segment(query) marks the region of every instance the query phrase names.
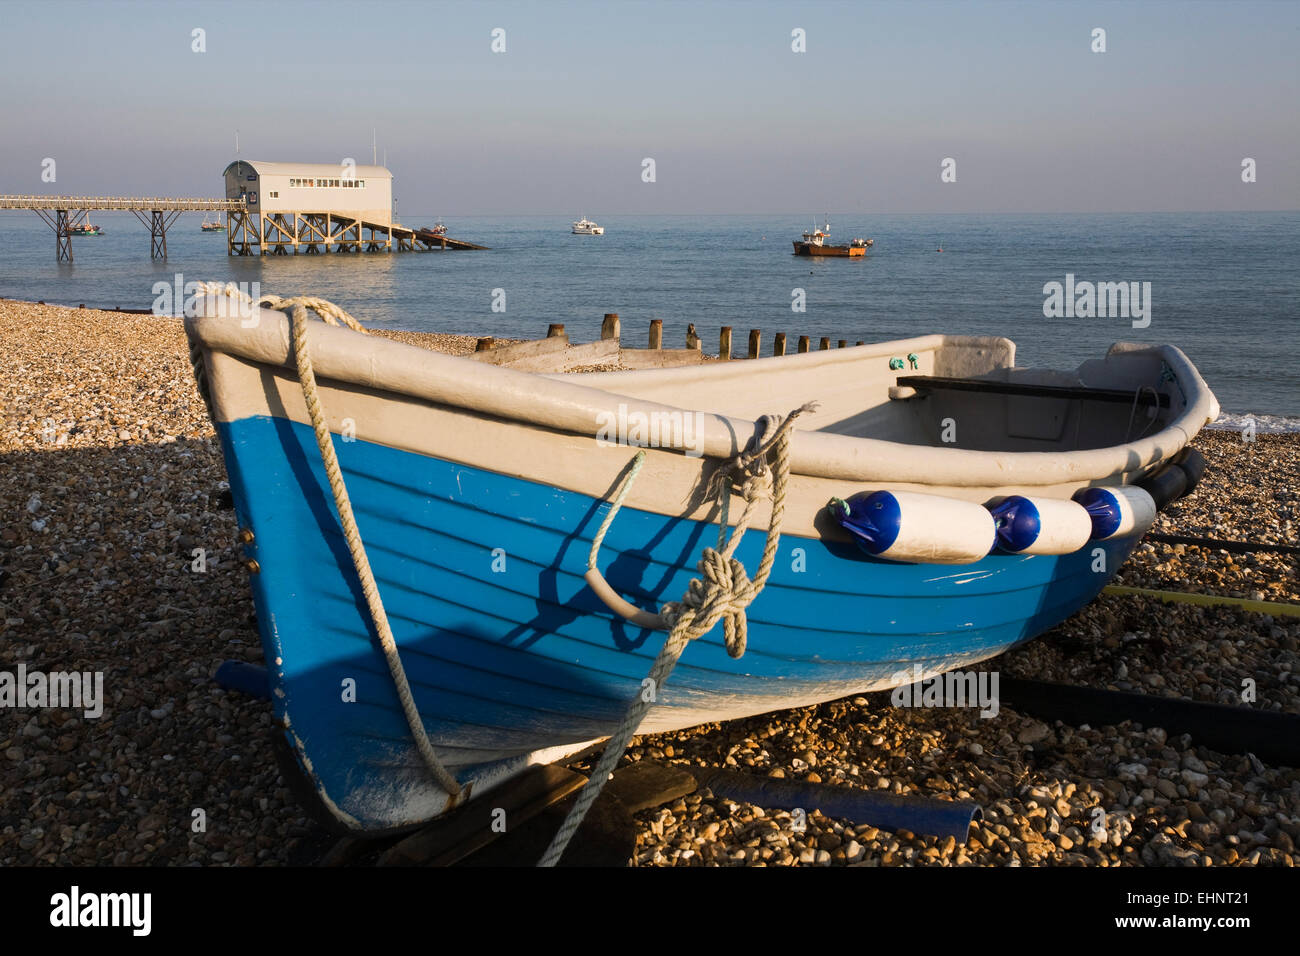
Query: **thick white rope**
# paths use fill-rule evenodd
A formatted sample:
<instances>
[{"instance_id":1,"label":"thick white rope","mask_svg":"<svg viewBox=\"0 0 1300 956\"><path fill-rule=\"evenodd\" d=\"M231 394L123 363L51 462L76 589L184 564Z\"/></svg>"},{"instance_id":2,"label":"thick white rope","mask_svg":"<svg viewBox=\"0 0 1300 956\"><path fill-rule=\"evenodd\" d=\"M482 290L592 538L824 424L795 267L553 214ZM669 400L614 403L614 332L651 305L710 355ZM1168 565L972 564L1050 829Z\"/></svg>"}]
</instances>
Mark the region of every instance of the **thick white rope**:
<instances>
[{"instance_id":1,"label":"thick white rope","mask_svg":"<svg viewBox=\"0 0 1300 956\"><path fill-rule=\"evenodd\" d=\"M344 534L368 607L372 623L378 635L402 709L418 750L436 781L449 795L449 808L455 805L464 790L437 757L416 705L353 512L326 418L321 405L308 342L308 308L330 324L343 324L356 331L365 332L364 327L346 312L327 300L311 297L282 298L268 294L255 301L232 285L200 283L200 294L226 294L256 306L291 312L296 366L306 405ZM201 368L201 353L196 367ZM201 390L206 383L200 378Z\"/></svg>"},{"instance_id":2,"label":"thick white rope","mask_svg":"<svg viewBox=\"0 0 1300 956\"><path fill-rule=\"evenodd\" d=\"M709 487L716 487L719 504L719 548L705 548L697 566L703 579L692 579L680 602L666 604L660 614L670 623L671 630L647 676L650 685L639 691L603 751L601 757L538 865L546 868L557 865L564 852L689 643L708 632L722 618L727 651L734 659L744 655L747 637L746 609L765 586L778 550L789 475L790 428L799 415L816 407L811 403L793 411L778 426L772 415L760 420L762 431L753 451L742 454L715 473ZM733 556L748 527L755 502L770 495L773 503L763 552L755 577L750 581L742 563ZM620 486L615 499L593 541L589 566L595 566L597 551L644 461L644 452L639 452ZM727 541L727 513L733 480L741 480L745 509ZM775 466L770 470L765 463L768 452L775 451Z\"/></svg>"}]
</instances>

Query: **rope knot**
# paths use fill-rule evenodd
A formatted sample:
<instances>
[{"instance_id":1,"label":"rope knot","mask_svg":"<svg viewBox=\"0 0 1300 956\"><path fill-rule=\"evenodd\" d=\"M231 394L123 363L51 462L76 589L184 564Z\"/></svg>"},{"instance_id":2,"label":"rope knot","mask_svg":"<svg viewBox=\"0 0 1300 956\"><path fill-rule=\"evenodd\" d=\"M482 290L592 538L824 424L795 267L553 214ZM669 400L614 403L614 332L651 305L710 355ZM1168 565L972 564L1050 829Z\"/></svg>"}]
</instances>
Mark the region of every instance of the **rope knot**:
<instances>
[{"instance_id":1,"label":"rope knot","mask_svg":"<svg viewBox=\"0 0 1300 956\"><path fill-rule=\"evenodd\" d=\"M682 610L674 609L672 623L675 628L689 612L688 630L691 640L708 632L719 619L723 620L725 645L730 656L736 659L744 655L747 641L747 625L745 609L754 598L752 585L743 563L738 559L716 549L705 547L697 567L702 577L692 579L681 603Z\"/></svg>"},{"instance_id":2,"label":"rope knot","mask_svg":"<svg viewBox=\"0 0 1300 956\"><path fill-rule=\"evenodd\" d=\"M748 504L760 498L771 498L773 488L773 481L770 469L764 466L762 470L748 477L741 486L741 495Z\"/></svg>"},{"instance_id":3,"label":"rope knot","mask_svg":"<svg viewBox=\"0 0 1300 956\"><path fill-rule=\"evenodd\" d=\"M650 671L648 679L661 688L688 643L706 634L719 619L723 620L725 646L731 658L743 657L747 643L747 607L764 588L776 557L790 473L790 433L795 419L817 407L813 402L792 411L784 420L764 416L756 429L756 437L747 450L712 473L708 488L718 501L718 546L703 548L697 568L701 577L692 579L681 601L664 604L659 616L670 632ZM642 695L634 700L541 861L542 867L555 865L632 738L653 701ZM773 503L761 559L752 581L740 559L733 557L747 530L755 499L769 495ZM598 548L642 461L640 452L593 542L588 569L596 569ZM732 482L741 477L746 507L728 540L728 511ZM767 453L774 452L774 467L767 466Z\"/></svg>"}]
</instances>

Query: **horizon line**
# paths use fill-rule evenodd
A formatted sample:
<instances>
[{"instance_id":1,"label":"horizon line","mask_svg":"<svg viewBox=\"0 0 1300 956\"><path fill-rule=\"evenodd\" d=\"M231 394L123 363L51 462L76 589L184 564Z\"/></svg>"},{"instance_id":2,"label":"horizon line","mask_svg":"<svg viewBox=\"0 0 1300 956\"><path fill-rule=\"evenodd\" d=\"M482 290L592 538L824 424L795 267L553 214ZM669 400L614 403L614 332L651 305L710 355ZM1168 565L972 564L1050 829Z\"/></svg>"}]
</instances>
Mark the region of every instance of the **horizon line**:
<instances>
[{"instance_id":1,"label":"horizon line","mask_svg":"<svg viewBox=\"0 0 1300 956\"><path fill-rule=\"evenodd\" d=\"M1300 213L1300 207L1279 209L1226 209L1060 210L977 210L955 211L839 211L836 216L966 216L1015 215L1171 215L1261 214ZM601 216L631 218L730 216L737 217L786 216L804 218L808 213L776 210L760 212L723 212L719 211L689 212L604 212ZM472 218L567 218L572 213L452 213L434 214L419 212L412 215L442 217L448 215ZM47 194L22 194L36 196L79 196L72 193L51 193ZM111 214L128 214L129 210L106 210L93 211ZM12 208L0 212L23 213L31 210Z\"/></svg>"}]
</instances>

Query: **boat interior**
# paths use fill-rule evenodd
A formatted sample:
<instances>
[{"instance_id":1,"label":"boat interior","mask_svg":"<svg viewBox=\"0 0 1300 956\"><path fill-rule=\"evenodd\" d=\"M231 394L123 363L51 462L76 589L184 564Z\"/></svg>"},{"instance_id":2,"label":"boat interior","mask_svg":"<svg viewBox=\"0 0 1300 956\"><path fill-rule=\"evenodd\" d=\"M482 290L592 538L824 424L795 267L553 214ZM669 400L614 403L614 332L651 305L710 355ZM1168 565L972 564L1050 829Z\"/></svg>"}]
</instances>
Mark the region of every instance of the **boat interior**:
<instances>
[{"instance_id":1,"label":"boat interior","mask_svg":"<svg viewBox=\"0 0 1300 956\"><path fill-rule=\"evenodd\" d=\"M799 428L859 438L869 438L909 445L1015 452L1087 450L1126 444L1156 434L1181 418L1204 385L1185 359L1174 363L1163 349L1118 345L1103 358L1088 361L1071 371L1015 367L1015 344L1007 338L930 335L911 339L765 359L709 363L683 368L591 373L580 376L582 383L640 399L750 419L817 400L818 411L801 419Z\"/></svg>"}]
</instances>

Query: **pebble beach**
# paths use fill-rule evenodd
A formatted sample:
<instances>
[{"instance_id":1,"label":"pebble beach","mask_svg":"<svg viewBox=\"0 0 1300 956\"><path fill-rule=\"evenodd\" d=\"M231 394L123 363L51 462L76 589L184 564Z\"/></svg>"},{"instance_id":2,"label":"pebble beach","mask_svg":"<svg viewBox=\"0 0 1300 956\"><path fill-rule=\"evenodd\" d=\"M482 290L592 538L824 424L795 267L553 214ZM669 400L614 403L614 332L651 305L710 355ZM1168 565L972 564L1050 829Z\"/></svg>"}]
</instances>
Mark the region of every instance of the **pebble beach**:
<instances>
[{"instance_id":1,"label":"pebble beach","mask_svg":"<svg viewBox=\"0 0 1300 956\"><path fill-rule=\"evenodd\" d=\"M0 300L0 669L103 671L107 698L99 720L69 710L0 708L0 865L286 865L316 863L336 840L295 803L272 755L270 705L217 687L211 677L222 660L263 661L246 571L239 562L221 452L193 379L180 320ZM991 720L972 709L902 708L876 694L634 741L623 761L655 760L688 768L733 767L761 775L978 802L984 813L964 843L811 815L806 820L717 797L706 789L637 815L636 865L1003 865L1154 866L1295 865L1300 862L1300 771L1244 754L1221 754L1157 727L1048 724L1006 706ZM980 666L1004 675L1223 704L1240 704L1243 680L1254 680L1260 708L1300 715L1300 619L1222 607L1167 604L1141 597L1104 595L1049 634ZM1300 434L1260 434L1248 443L1237 432L1206 430L1195 441L1209 464L1197 492L1161 513L1154 530L1172 534L1293 545L1300 516ZM1280 553L1233 554L1204 546L1143 543L1115 580L1115 584L1300 604L1296 558ZM474 351L475 337L386 331L379 334L452 354ZM205 550L207 571L193 573L189 555ZM195 811L202 811L207 830L194 832Z\"/></svg>"}]
</instances>

